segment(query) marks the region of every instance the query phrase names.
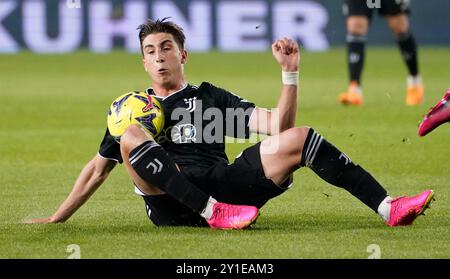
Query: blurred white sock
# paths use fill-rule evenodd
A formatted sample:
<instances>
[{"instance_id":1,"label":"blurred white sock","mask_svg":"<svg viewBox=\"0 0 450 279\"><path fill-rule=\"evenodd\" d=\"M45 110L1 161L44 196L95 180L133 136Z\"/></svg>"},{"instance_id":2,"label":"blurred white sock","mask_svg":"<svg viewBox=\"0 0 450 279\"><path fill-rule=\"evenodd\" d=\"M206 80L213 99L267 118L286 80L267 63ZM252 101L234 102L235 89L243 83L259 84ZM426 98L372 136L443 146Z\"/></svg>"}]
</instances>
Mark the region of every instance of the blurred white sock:
<instances>
[{"instance_id":1,"label":"blurred white sock","mask_svg":"<svg viewBox=\"0 0 450 279\"><path fill-rule=\"evenodd\" d=\"M422 84L422 80L420 76L421 75L413 76L409 75L407 78L407 83L408 87L412 86L416 86Z\"/></svg>"},{"instance_id":2,"label":"blurred white sock","mask_svg":"<svg viewBox=\"0 0 450 279\"><path fill-rule=\"evenodd\" d=\"M217 204L217 200L210 196L205 207L200 215L207 220L211 219L213 211L213 207L216 202Z\"/></svg>"},{"instance_id":3,"label":"blurred white sock","mask_svg":"<svg viewBox=\"0 0 450 279\"><path fill-rule=\"evenodd\" d=\"M388 221L390 216L391 202L393 199L389 196L387 196L380 204L378 207L377 211L379 215L383 218L384 221Z\"/></svg>"},{"instance_id":4,"label":"blurred white sock","mask_svg":"<svg viewBox=\"0 0 450 279\"><path fill-rule=\"evenodd\" d=\"M349 92L353 92L361 95L362 94L362 90L361 86L355 83L351 83L348 90Z\"/></svg>"}]
</instances>

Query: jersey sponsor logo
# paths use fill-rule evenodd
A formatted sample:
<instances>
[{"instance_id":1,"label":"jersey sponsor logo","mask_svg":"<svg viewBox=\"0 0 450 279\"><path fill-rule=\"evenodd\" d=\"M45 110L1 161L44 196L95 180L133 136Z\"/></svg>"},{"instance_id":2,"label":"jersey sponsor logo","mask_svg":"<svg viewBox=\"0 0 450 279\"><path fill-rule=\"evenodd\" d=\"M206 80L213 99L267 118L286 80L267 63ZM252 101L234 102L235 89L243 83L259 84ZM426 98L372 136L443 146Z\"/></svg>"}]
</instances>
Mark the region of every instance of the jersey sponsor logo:
<instances>
[{"instance_id":1,"label":"jersey sponsor logo","mask_svg":"<svg viewBox=\"0 0 450 279\"><path fill-rule=\"evenodd\" d=\"M172 127L171 133L172 141L175 143L185 143L196 142L196 137L197 131L194 125L190 124L183 124L179 125L176 125Z\"/></svg>"},{"instance_id":2,"label":"jersey sponsor logo","mask_svg":"<svg viewBox=\"0 0 450 279\"><path fill-rule=\"evenodd\" d=\"M189 106L186 109L187 111L192 112L196 109L196 101L197 97L193 97L193 98L184 99L184 102Z\"/></svg>"},{"instance_id":3,"label":"jersey sponsor logo","mask_svg":"<svg viewBox=\"0 0 450 279\"><path fill-rule=\"evenodd\" d=\"M155 141L159 144L161 144L167 141L171 141L171 130L173 127L172 125L161 130L160 134L155 138Z\"/></svg>"}]
</instances>

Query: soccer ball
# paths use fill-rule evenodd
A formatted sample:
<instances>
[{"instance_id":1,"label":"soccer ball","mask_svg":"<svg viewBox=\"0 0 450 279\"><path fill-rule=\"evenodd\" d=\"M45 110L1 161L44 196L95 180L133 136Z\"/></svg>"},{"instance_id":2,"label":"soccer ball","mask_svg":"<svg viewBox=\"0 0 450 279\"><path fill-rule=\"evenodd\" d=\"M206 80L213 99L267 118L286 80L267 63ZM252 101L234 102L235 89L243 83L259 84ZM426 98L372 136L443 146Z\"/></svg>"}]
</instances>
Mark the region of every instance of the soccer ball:
<instances>
[{"instance_id":1,"label":"soccer ball","mask_svg":"<svg viewBox=\"0 0 450 279\"><path fill-rule=\"evenodd\" d=\"M156 98L143 92L130 92L117 97L112 103L108 112L107 121L109 131L115 140L120 143L120 138L128 127L133 124L139 124L155 138L160 133L164 126L164 115L162 107Z\"/></svg>"}]
</instances>

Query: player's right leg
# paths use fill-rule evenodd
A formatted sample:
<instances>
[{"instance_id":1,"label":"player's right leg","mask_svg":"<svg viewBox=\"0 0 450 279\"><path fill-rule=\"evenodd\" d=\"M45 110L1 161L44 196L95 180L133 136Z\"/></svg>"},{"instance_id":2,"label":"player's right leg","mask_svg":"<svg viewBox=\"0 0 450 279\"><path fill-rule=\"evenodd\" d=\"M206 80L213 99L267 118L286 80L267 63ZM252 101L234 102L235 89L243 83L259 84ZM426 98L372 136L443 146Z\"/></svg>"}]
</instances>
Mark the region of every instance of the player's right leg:
<instances>
[{"instance_id":1,"label":"player's right leg","mask_svg":"<svg viewBox=\"0 0 450 279\"><path fill-rule=\"evenodd\" d=\"M347 91L340 94L338 99L341 104L348 105L353 105L360 106L363 102L361 83L361 77L364 65L366 37L369 27L369 23L372 13L372 9L369 9L364 1L356 0L348 0L344 2L344 15L347 17L346 22L347 33L346 37L347 45L347 59L349 74L349 85Z\"/></svg>"},{"instance_id":2,"label":"player's right leg","mask_svg":"<svg viewBox=\"0 0 450 279\"><path fill-rule=\"evenodd\" d=\"M227 229L242 229L247 227L256 220L259 214L258 208L251 206L226 204L218 202L207 194L194 185L181 174L175 162L171 159L163 148L153 140L151 136L147 133L138 125L134 124L127 128L121 139L121 154L127 171L135 183L141 188L140 190L147 194L157 194L163 191L178 201L204 217L212 228Z\"/></svg>"}]
</instances>

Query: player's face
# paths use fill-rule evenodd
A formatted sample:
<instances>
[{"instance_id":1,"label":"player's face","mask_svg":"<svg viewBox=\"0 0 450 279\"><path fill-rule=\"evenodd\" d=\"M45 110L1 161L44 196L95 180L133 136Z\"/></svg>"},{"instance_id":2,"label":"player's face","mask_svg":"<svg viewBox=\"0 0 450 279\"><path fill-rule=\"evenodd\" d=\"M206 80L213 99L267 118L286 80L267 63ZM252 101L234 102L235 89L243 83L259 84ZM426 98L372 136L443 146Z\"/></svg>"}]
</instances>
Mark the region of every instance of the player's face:
<instances>
[{"instance_id":1,"label":"player's face","mask_svg":"<svg viewBox=\"0 0 450 279\"><path fill-rule=\"evenodd\" d=\"M167 33L156 33L148 35L144 40L142 44L144 56L143 61L145 70L149 75L152 81L154 87L162 87L168 89L172 89L184 82L184 77L183 64L185 64L187 56L186 50L180 50L172 35Z\"/></svg>"}]
</instances>

